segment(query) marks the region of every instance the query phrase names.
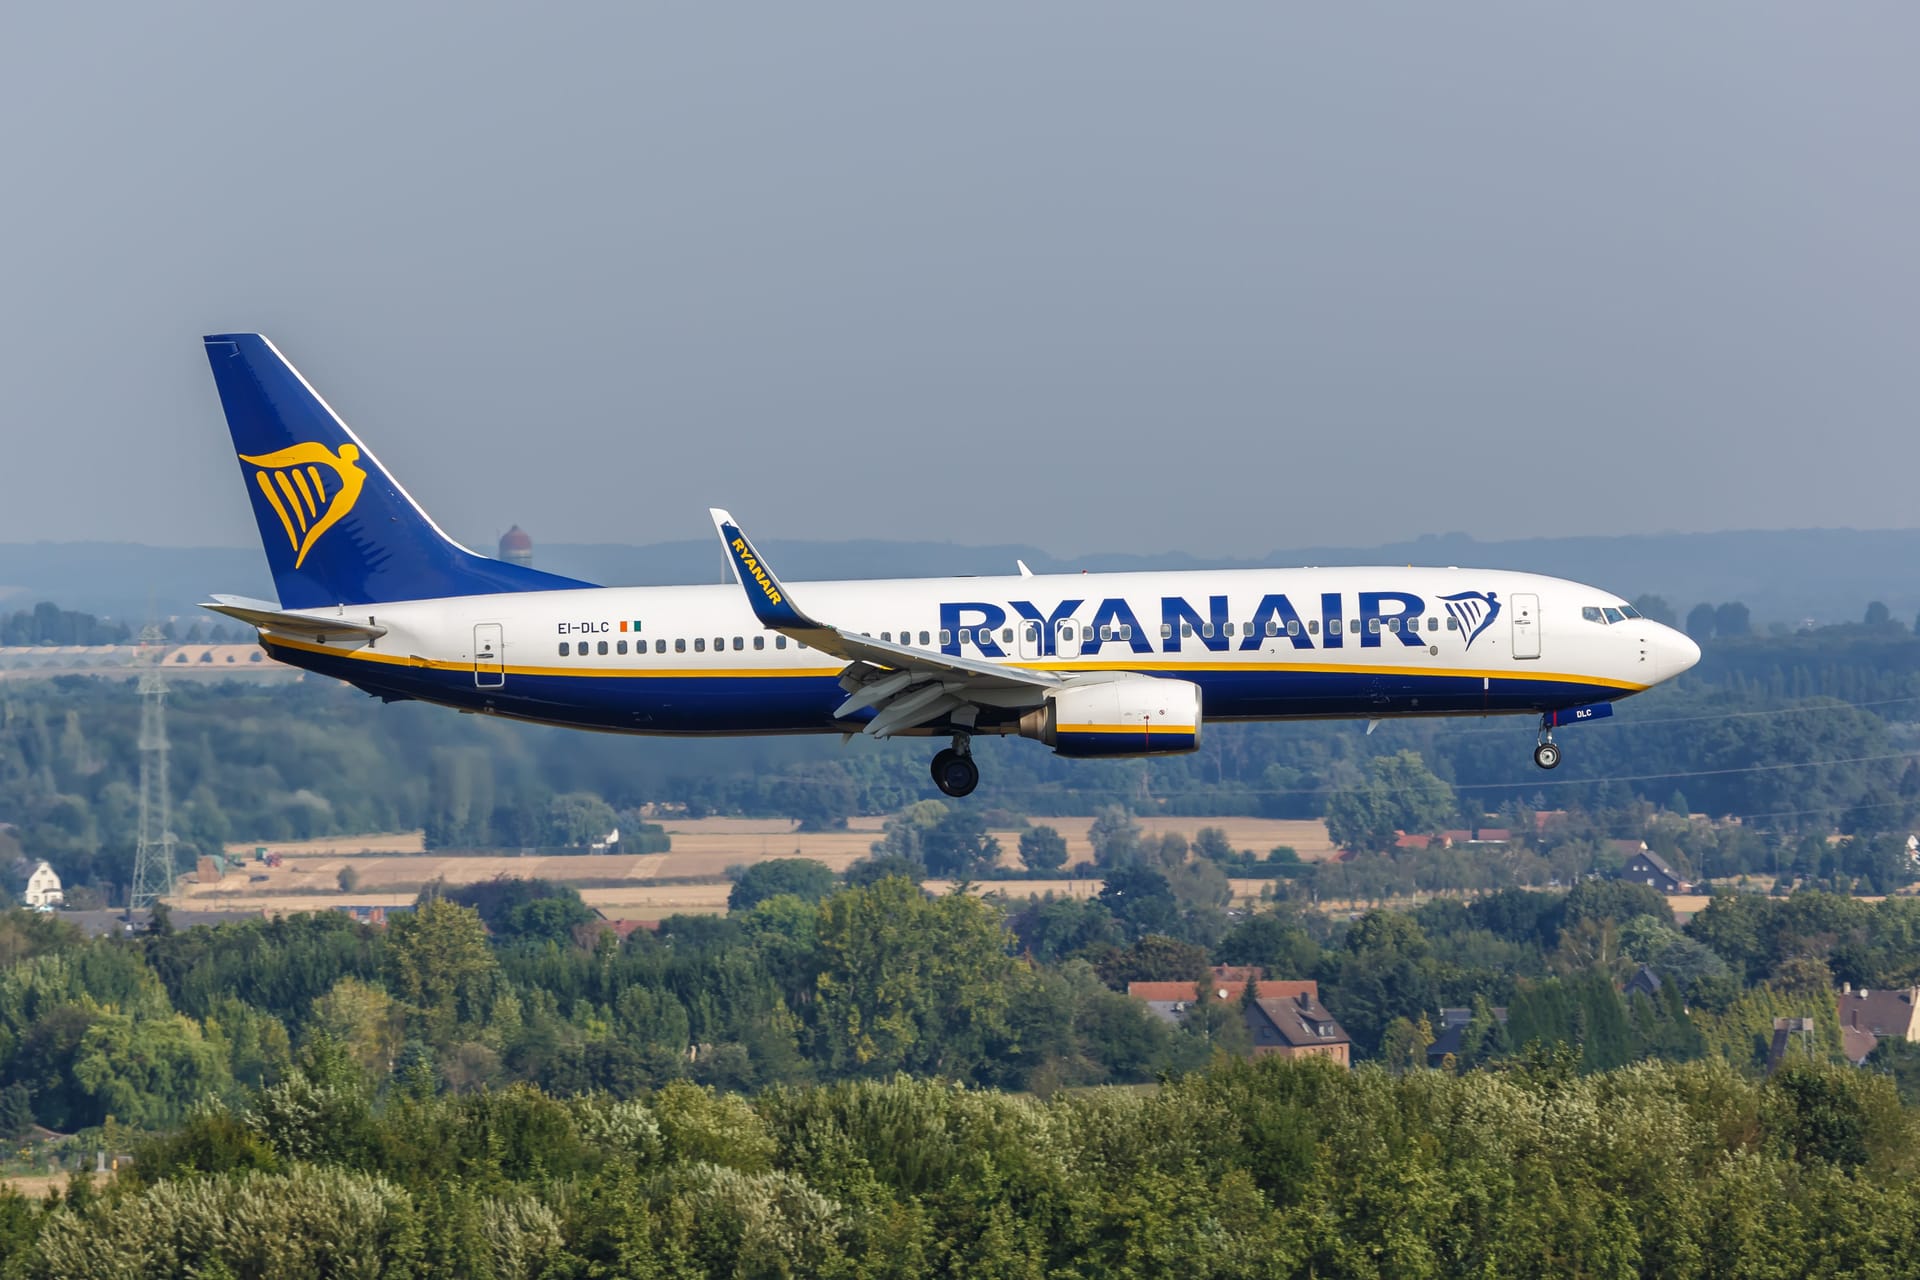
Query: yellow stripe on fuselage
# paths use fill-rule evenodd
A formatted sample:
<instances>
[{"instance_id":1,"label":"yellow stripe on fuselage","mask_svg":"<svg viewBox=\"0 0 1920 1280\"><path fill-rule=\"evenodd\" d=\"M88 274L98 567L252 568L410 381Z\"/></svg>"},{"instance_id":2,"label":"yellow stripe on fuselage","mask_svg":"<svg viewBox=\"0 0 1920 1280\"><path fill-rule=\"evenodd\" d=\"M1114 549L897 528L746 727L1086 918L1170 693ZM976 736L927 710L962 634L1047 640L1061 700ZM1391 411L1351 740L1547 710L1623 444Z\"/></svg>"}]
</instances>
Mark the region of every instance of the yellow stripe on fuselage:
<instances>
[{"instance_id":1,"label":"yellow stripe on fuselage","mask_svg":"<svg viewBox=\"0 0 1920 1280\"><path fill-rule=\"evenodd\" d=\"M1095 671L1130 672L1148 676L1178 677L1195 673L1291 673L1476 678L1493 681L1528 680L1604 687L1638 693L1650 685L1596 676L1516 668L1512 671L1294 662L1235 662L1227 661L1170 663L1054 660L1005 663L1008 667L1066 675ZM707 667L525 666L487 667L488 671L530 677L641 678L752 678L837 677L848 663L817 667ZM446 671L472 671L472 660L450 661L371 651L365 647L349 650L264 632L261 638L270 646L382 664Z\"/></svg>"}]
</instances>

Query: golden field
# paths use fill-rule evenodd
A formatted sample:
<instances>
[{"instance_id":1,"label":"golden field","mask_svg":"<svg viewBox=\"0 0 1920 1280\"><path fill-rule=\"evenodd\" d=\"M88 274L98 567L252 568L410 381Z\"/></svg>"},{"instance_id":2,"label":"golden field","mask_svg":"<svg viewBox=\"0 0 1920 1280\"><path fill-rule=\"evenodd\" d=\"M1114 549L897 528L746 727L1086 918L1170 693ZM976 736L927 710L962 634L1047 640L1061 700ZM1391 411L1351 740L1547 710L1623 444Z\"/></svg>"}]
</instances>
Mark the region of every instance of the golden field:
<instances>
[{"instance_id":1,"label":"golden field","mask_svg":"<svg viewBox=\"0 0 1920 1280\"><path fill-rule=\"evenodd\" d=\"M729 887L728 868L777 858L810 857L839 872L866 855L881 836L884 817L853 819L845 831L801 833L789 821L723 818L669 820L662 824L672 838L673 850L664 854L471 855L426 851L421 831L265 843L283 862L275 868L250 860L259 842L235 841L226 850L241 862L216 883L199 884L191 874L180 881L169 900L183 908L274 914L349 905L405 906L428 883L468 884L500 877L542 878L580 885L583 899L612 918L655 918L682 912L724 912ZM1322 822L1244 818L1154 817L1139 820L1149 836L1173 832L1190 838L1203 826L1223 828L1232 846L1262 854L1276 845L1290 845L1308 862L1335 855ZM977 890L1015 897L1048 893L1085 897L1099 892L1099 879L1023 879L982 883ZM1091 860L1090 818L1036 819L1059 830L1068 842L1068 864ZM1018 830L997 830L1004 866L1018 870ZM1235 897L1256 897L1264 881L1234 881ZM352 893L339 890L339 874L350 867L357 879Z\"/></svg>"}]
</instances>

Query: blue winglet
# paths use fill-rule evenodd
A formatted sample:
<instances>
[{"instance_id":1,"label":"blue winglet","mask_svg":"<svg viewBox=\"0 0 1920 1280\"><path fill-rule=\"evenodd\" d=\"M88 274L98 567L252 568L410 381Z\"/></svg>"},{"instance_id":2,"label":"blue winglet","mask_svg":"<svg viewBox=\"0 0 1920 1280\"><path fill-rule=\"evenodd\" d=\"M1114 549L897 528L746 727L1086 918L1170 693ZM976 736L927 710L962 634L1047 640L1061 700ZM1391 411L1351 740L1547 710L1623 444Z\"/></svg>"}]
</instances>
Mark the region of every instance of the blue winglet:
<instances>
[{"instance_id":1,"label":"blue winglet","mask_svg":"<svg viewBox=\"0 0 1920 1280\"><path fill-rule=\"evenodd\" d=\"M770 567L753 546L729 512L715 508L710 513L755 615L763 626L775 631L820 630L822 626L798 609Z\"/></svg>"}]
</instances>

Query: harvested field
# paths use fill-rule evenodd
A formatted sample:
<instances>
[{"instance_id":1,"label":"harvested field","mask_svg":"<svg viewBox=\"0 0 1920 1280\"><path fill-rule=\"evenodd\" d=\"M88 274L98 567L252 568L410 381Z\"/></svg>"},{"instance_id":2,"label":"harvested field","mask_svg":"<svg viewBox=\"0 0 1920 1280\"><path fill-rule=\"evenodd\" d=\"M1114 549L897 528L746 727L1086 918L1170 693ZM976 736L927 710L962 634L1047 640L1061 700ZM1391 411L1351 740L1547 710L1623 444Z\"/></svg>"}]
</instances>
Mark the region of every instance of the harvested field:
<instances>
[{"instance_id":1,"label":"harvested field","mask_svg":"<svg viewBox=\"0 0 1920 1280\"><path fill-rule=\"evenodd\" d=\"M37 1201L43 1198L47 1192L56 1188L64 1189L71 1175L66 1172L56 1174L25 1174L0 1177L0 1183L4 1183L23 1196Z\"/></svg>"},{"instance_id":2,"label":"harvested field","mask_svg":"<svg viewBox=\"0 0 1920 1280\"><path fill-rule=\"evenodd\" d=\"M218 882L203 885L184 877L170 898L176 905L195 909L270 912L321 910L344 905L405 905L432 880L462 885L500 877L542 878L582 886L584 900L613 914L650 919L680 911L724 911L729 868L787 856L815 859L838 873L865 856L880 837L884 817L852 820L848 831L800 832L785 820L710 818L664 822L675 846L668 854L576 854L523 856L424 851L421 831L268 843L283 859L279 868L244 860ZM1306 862L1334 854L1322 822L1239 818L1155 817L1140 820L1149 836L1173 832L1190 838L1204 826L1221 827L1234 847L1262 854L1276 845L1291 845ZM1017 898L1049 891L1083 897L1099 893L1100 880L1020 880L982 882L981 890ZM1068 842L1068 864L1092 859L1088 818L1035 820L1058 829ZM1002 849L1001 865L1018 871L1018 830L995 830ZM1265 880L1234 880L1235 900L1256 899ZM339 875L350 868L357 880L351 894L338 890ZM257 842L239 841L227 846L238 857L250 855Z\"/></svg>"},{"instance_id":3,"label":"harvested field","mask_svg":"<svg viewBox=\"0 0 1920 1280\"><path fill-rule=\"evenodd\" d=\"M271 852L290 857L371 853L420 854L425 852L423 830L407 832L337 836L291 841L246 841L228 842L223 849L231 857L251 858L256 848L264 845Z\"/></svg>"}]
</instances>

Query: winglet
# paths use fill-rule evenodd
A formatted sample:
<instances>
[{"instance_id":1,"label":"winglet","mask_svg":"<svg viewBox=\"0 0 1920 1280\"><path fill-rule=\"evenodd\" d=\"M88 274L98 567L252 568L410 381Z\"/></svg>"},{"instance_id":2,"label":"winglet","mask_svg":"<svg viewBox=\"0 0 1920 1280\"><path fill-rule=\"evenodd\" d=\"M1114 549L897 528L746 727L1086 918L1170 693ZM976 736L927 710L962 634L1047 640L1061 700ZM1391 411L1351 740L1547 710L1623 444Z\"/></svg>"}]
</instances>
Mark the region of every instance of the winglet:
<instances>
[{"instance_id":1,"label":"winglet","mask_svg":"<svg viewBox=\"0 0 1920 1280\"><path fill-rule=\"evenodd\" d=\"M713 508L710 513L754 613L762 624L772 630L821 629L821 625L799 610L773 572L753 546L732 516L723 509Z\"/></svg>"}]
</instances>

